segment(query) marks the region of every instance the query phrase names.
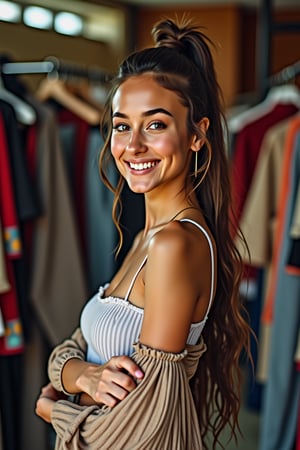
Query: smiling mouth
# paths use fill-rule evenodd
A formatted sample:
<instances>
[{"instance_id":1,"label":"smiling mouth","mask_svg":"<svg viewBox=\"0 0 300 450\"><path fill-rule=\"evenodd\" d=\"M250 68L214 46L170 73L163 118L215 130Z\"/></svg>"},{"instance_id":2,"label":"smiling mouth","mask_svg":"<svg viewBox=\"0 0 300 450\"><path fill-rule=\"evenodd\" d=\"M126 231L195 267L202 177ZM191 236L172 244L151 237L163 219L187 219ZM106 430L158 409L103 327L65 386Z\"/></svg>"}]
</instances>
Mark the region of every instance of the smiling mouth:
<instances>
[{"instance_id":1,"label":"smiling mouth","mask_svg":"<svg viewBox=\"0 0 300 450\"><path fill-rule=\"evenodd\" d=\"M158 164L158 161L151 161L153 162L148 161L150 162L139 163L135 163L129 162L129 164L130 168L138 171L141 170L145 170L153 167Z\"/></svg>"}]
</instances>

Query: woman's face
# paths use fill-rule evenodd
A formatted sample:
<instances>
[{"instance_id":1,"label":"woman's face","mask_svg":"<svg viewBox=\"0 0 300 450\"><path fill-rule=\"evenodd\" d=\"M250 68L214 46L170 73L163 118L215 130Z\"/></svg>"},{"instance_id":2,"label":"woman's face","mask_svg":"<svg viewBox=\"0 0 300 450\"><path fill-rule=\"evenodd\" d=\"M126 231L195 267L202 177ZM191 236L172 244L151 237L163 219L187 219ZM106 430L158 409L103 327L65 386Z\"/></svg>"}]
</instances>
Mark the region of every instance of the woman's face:
<instances>
[{"instance_id":1,"label":"woman's face","mask_svg":"<svg viewBox=\"0 0 300 450\"><path fill-rule=\"evenodd\" d=\"M113 127L111 139L111 151L118 169L127 182L132 191L139 193L147 193L159 188L171 187L175 191L185 186L185 180L187 176L192 149L198 148L196 136L189 136L187 129L187 117L188 111L187 107L183 106L177 94L159 85L149 73L129 78L118 88L112 102L112 121Z\"/></svg>"}]
</instances>

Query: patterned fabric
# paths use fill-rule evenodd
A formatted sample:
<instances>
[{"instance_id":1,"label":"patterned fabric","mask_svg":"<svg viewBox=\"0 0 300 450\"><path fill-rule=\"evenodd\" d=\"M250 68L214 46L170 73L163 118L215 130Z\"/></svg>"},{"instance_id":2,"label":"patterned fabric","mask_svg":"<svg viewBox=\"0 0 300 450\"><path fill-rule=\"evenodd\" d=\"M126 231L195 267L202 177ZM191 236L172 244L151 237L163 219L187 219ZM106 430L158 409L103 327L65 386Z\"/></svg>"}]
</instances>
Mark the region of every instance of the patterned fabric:
<instances>
[{"instance_id":1,"label":"patterned fabric","mask_svg":"<svg viewBox=\"0 0 300 450\"><path fill-rule=\"evenodd\" d=\"M0 355L12 355L24 352L23 334L19 310L18 298L12 260L13 259L21 256L21 243L19 236L17 214L15 207L15 201L12 177L6 137L2 116L0 113L0 215L3 226L4 244L4 252L5 268L9 289L0 294L0 307L4 328L4 332L0 338Z\"/></svg>"}]
</instances>

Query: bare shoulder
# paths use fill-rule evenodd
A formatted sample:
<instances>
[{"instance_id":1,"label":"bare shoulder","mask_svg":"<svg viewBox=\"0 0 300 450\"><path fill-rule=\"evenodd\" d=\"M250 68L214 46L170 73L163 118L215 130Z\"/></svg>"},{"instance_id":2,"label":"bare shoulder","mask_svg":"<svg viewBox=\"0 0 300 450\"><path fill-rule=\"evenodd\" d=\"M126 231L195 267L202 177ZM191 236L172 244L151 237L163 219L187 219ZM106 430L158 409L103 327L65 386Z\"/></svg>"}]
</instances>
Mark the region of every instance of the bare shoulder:
<instances>
[{"instance_id":1,"label":"bare shoulder","mask_svg":"<svg viewBox=\"0 0 300 450\"><path fill-rule=\"evenodd\" d=\"M210 255L209 240L214 248L214 243L209 231L202 227L205 231L205 233L193 224L189 222L173 221L152 237L149 246L148 258L162 258L164 262L175 263L186 266L191 264L198 263L202 260L206 260Z\"/></svg>"},{"instance_id":2,"label":"bare shoulder","mask_svg":"<svg viewBox=\"0 0 300 450\"><path fill-rule=\"evenodd\" d=\"M184 347L190 327L192 322L202 319L206 301L204 303L204 307L195 314L198 305L202 298L209 297L210 283L210 271L208 267L210 260L210 251L205 235L192 224L187 222L173 221L153 236L149 245L148 258L145 270L145 313L141 336L141 340L146 344L169 351L178 351Z\"/></svg>"}]
</instances>

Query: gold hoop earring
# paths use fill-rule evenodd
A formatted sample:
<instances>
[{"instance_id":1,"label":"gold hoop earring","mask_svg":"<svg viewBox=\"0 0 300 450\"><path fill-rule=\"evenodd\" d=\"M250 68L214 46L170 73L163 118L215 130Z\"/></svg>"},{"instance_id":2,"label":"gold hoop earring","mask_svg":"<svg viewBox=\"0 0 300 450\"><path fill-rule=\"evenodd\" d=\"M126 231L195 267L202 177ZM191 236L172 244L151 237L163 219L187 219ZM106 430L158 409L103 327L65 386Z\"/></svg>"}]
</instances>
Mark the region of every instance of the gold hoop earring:
<instances>
[{"instance_id":1,"label":"gold hoop earring","mask_svg":"<svg viewBox=\"0 0 300 450\"><path fill-rule=\"evenodd\" d=\"M195 154L195 162L194 173L194 177L197 178L198 166L198 151L196 151Z\"/></svg>"}]
</instances>

